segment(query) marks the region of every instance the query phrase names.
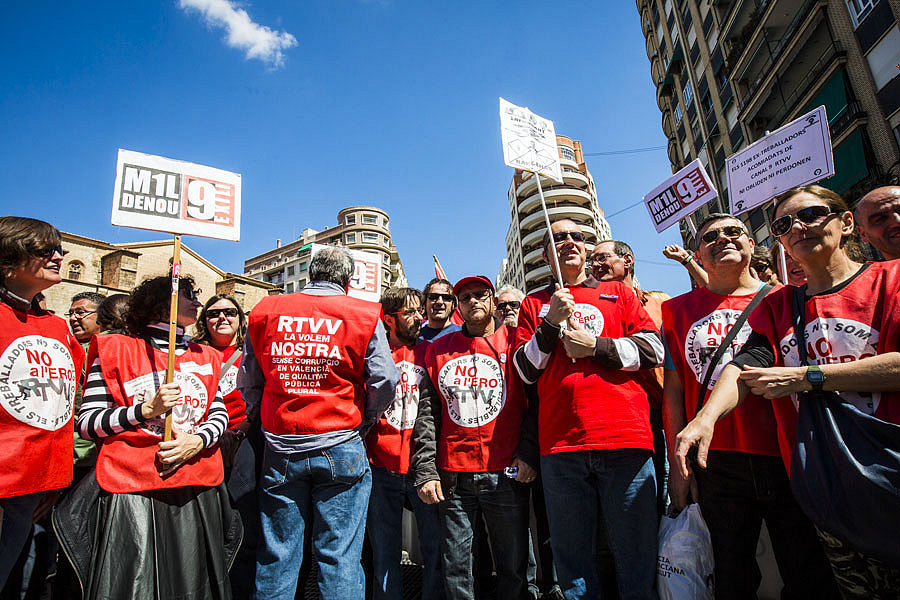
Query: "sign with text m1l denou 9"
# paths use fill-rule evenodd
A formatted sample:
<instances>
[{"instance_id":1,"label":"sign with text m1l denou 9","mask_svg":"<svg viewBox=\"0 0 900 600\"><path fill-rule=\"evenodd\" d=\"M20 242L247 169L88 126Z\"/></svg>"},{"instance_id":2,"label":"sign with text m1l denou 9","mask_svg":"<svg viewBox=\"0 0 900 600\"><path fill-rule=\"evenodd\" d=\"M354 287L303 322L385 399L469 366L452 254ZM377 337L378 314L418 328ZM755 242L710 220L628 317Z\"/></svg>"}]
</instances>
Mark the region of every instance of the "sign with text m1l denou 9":
<instances>
[{"instance_id":1,"label":"sign with text m1l denou 9","mask_svg":"<svg viewBox=\"0 0 900 600\"><path fill-rule=\"evenodd\" d=\"M697 158L643 197L644 201L657 232L661 232L698 209L706 203L717 197L717 192L710 179L701 161Z\"/></svg>"},{"instance_id":2,"label":"sign with text m1l denou 9","mask_svg":"<svg viewBox=\"0 0 900 600\"><path fill-rule=\"evenodd\" d=\"M237 241L240 237L241 191L241 175L207 166L120 149L118 155L111 224L151 230Z\"/></svg>"},{"instance_id":3,"label":"sign with text m1l denou 9","mask_svg":"<svg viewBox=\"0 0 900 600\"><path fill-rule=\"evenodd\" d=\"M730 209L732 214L737 215L751 210L791 188L810 184L835 174L829 125L825 106L821 106L769 134L729 157L726 162Z\"/></svg>"}]
</instances>

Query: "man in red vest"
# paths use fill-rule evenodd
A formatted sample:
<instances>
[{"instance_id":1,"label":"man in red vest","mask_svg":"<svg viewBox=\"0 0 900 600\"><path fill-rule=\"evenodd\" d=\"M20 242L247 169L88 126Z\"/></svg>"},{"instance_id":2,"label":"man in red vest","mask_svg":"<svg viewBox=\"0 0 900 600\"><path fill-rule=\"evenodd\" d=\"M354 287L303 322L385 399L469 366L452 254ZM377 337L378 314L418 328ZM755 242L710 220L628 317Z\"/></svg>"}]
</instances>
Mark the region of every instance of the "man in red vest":
<instances>
[{"instance_id":1,"label":"man in red vest","mask_svg":"<svg viewBox=\"0 0 900 600\"><path fill-rule=\"evenodd\" d=\"M473 530L479 518L484 517L498 572L498 600L520 600L527 595L526 573L528 554L528 490L524 484L534 481L535 472L527 462L535 460L519 440L526 407L521 385L511 368L511 352L516 330L494 319L495 301L491 281L482 275L462 278L453 288L464 323L462 329L435 340L426 351L425 362L428 375L420 395L419 413L414 426L412 467L419 496L428 504L438 504L441 527L441 551L447 600L471 600L474 596L472 553Z\"/></svg>"},{"instance_id":2,"label":"man in red vest","mask_svg":"<svg viewBox=\"0 0 900 600\"><path fill-rule=\"evenodd\" d=\"M372 593L375 600L399 600L403 596L401 567L402 519L404 504L408 502L414 512L424 568L421 592L422 600L440 600L443 595L443 583L440 570L439 527L437 507L423 502L417 495L412 476L408 475L413 425L417 416L420 390L427 375L424 358L429 342L417 343L423 316L422 293L412 288L389 288L382 295L383 321L388 332L393 359L400 373L400 383L397 387L394 401L370 431L366 441L372 470L372 490L369 508L368 529L373 558L373 578Z\"/></svg>"},{"instance_id":3,"label":"man in red vest","mask_svg":"<svg viewBox=\"0 0 900 600\"><path fill-rule=\"evenodd\" d=\"M257 557L257 593L259 598L294 600L303 551L304 535L308 528L319 569L320 596L327 600L363 599L364 577L360 562L371 483L371 473L361 436L393 401L399 378L381 319L381 305L346 296L354 267L352 257L342 249L330 246L316 253L309 264L310 283L298 293L264 298L251 312L238 383L250 420L260 419L266 441L260 487L260 502L263 543Z\"/></svg>"},{"instance_id":4,"label":"man in red vest","mask_svg":"<svg viewBox=\"0 0 900 600\"><path fill-rule=\"evenodd\" d=\"M640 384L636 372L660 366L664 354L659 332L632 290L620 282L587 282L584 268L586 260L585 237L579 226L571 220L559 220L545 236L543 258L552 267L558 261L565 287L551 280L551 286L528 295L520 308L515 365L525 384L537 383L540 463L550 526L551 544L559 582L566 598L595 598L601 595L595 544L599 527L605 529L614 563L621 598L655 598L657 546L656 484L652 460L653 448L647 392Z\"/></svg>"},{"instance_id":5,"label":"man in red vest","mask_svg":"<svg viewBox=\"0 0 900 600\"><path fill-rule=\"evenodd\" d=\"M814 529L793 498L786 470L781 458L772 401L749 393L739 407L716 423L706 470L695 469L690 478L685 479L678 468L669 469L669 493L676 508L683 508L691 499L699 504L711 535L715 568L716 598L755 598L762 577L756 561L756 551L762 523L765 519L784 586L781 598L834 598L837 591ZM705 401L725 366L751 335L751 326L745 322L716 365L709 364L728 332L763 285L749 270L755 243L742 221L725 213L712 213L698 227L696 257L708 275L708 284L663 303L663 332L667 349L664 386L664 422L670 465L675 463L676 436L695 415L701 387L710 367L713 371L703 395Z\"/></svg>"}]
</instances>

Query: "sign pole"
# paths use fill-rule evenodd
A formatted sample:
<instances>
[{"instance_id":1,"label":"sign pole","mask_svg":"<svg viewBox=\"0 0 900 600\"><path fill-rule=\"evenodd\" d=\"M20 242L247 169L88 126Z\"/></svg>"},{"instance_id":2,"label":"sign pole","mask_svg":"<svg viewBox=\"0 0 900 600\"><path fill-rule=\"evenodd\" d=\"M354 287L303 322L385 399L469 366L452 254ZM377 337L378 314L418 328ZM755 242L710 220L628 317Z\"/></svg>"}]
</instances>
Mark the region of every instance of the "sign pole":
<instances>
[{"instance_id":1,"label":"sign pole","mask_svg":"<svg viewBox=\"0 0 900 600\"><path fill-rule=\"evenodd\" d=\"M181 235L175 233L174 238L171 296L169 319L168 350L168 362L165 383L172 383L174 379L176 333L178 310L180 271ZM166 412L164 441L172 440L172 419L171 410Z\"/></svg>"},{"instance_id":2,"label":"sign pole","mask_svg":"<svg viewBox=\"0 0 900 600\"><path fill-rule=\"evenodd\" d=\"M540 180L540 174L536 172L532 172L536 180L544 218L550 242L553 248L553 252L549 253L552 257L551 261L554 271L554 273L561 288L566 286L563 280L557 254L555 250L555 244L553 244L553 240L550 220L544 197Z\"/></svg>"}]
</instances>

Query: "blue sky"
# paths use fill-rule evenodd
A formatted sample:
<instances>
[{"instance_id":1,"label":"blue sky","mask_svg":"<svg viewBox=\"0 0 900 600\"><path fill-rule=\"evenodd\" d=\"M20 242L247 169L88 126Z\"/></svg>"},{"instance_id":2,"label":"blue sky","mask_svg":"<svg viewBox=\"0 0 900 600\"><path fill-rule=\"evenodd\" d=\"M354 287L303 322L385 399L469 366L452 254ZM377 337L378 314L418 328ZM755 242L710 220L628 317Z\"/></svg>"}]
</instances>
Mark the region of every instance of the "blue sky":
<instances>
[{"instance_id":1,"label":"blue sky","mask_svg":"<svg viewBox=\"0 0 900 600\"><path fill-rule=\"evenodd\" d=\"M387 210L391 217L391 230L411 284L420 288L433 274L431 254L436 252L451 279L474 273L497 275L509 220L506 194L513 171L503 164L498 117L498 95L555 121L556 132L581 140L586 153L665 145L638 16L633 2L465 2L327 0L230 3L226 0L174 0L118 2L96 1L84 3L8 2L0 28L0 194L1 212L45 219L63 230L114 242L160 239L163 235L109 225L117 148L124 148L213 166L242 173L243 199L242 240L238 243L189 237L184 241L225 270L241 272L244 259L296 237L305 226L320 229L336 224L336 212L347 205L370 204ZM633 204L671 173L664 149L640 154L586 158L608 215ZM661 256L663 245L679 241L676 227L657 235L642 205L609 218L614 236L633 244L638 260L638 275L645 287L677 294L690 289L684 269Z\"/></svg>"}]
</instances>

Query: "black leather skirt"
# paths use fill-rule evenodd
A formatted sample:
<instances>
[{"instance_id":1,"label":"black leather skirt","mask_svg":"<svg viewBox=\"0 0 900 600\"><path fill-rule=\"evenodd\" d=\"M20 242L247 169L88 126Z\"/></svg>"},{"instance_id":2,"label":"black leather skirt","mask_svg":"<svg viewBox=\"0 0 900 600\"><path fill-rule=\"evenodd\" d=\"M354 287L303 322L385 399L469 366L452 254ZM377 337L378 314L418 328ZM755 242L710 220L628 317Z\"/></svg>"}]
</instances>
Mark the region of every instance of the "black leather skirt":
<instances>
[{"instance_id":1,"label":"black leather skirt","mask_svg":"<svg viewBox=\"0 0 900 600\"><path fill-rule=\"evenodd\" d=\"M163 600L231 600L228 572L243 538L243 528L237 512L231 508L224 484L214 488L196 486L136 493L109 493L101 490L92 472L54 510L52 520L61 548L76 572L85 600L117 600L131 598Z\"/></svg>"}]
</instances>

